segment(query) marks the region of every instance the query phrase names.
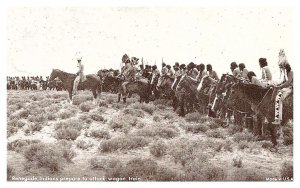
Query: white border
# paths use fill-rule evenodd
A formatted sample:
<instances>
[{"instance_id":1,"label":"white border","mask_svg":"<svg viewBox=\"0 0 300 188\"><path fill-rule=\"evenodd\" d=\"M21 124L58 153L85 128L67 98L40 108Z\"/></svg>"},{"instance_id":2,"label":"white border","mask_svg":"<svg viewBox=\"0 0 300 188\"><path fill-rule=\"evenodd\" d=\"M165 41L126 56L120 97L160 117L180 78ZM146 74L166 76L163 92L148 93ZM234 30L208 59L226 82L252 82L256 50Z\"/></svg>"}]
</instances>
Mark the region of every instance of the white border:
<instances>
[{"instance_id":1,"label":"white border","mask_svg":"<svg viewBox=\"0 0 300 188\"><path fill-rule=\"evenodd\" d=\"M1 34L0 43L1 48L0 53L0 65L4 66L5 68L0 68L1 98L1 124L0 128L1 138L1 159L0 173L1 181L0 185L4 187L9 187L28 186L32 187L51 186L86 186L105 186L128 186L132 187L151 186L190 186L194 187L205 186L224 186L237 187L246 186L281 187L295 187L299 182L299 170L295 167L299 166L299 131L297 114L298 110L299 99L297 98L298 88L296 85L295 90L295 103L294 138L294 166L295 174L293 183L272 182L258 183L251 183L238 182L234 183L222 182L218 183L214 182L194 182L184 183L180 182L156 183L112 183L98 182L94 183L90 182L82 184L77 182L67 183L62 183L58 182L52 183L45 182L25 183L27 182L7 183L6 180L6 118L6 90L5 85L6 75L6 64L7 60L6 56L7 52L6 15L6 11L8 7L23 6L49 6L54 7L61 6L81 6L85 7L90 6L103 6L107 7L116 6L129 6L133 7L144 6L149 6L153 7L158 6L203 6L207 7L212 6L226 6L230 7L249 6L253 7L258 6L291 6L295 8L294 23L295 27L294 34L294 48L296 56L296 61L300 62L300 52L299 48L300 40L299 33L300 35L299 25L300 11L297 0L257 0L253 1L221 0L200 0L196 1L188 0L154 0L150 1L142 0L113 0L109 1L97 0L46 0L7 0L1 1L0 16L1 21L0 30ZM296 78L295 83L298 83L298 64L297 67L293 67L296 73Z\"/></svg>"}]
</instances>

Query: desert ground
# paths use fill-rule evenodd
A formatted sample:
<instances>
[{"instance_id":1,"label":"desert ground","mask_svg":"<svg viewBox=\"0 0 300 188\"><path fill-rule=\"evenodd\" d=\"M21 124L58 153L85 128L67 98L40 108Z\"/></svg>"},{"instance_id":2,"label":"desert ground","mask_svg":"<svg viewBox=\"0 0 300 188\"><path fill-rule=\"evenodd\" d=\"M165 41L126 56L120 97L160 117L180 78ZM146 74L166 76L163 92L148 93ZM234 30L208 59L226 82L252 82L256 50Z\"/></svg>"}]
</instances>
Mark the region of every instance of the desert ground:
<instances>
[{"instance_id":1,"label":"desert ground","mask_svg":"<svg viewBox=\"0 0 300 188\"><path fill-rule=\"evenodd\" d=\"M88 91L80 91L70 105L66 91L13 91L7 90L7 181L14 181L170 181L284 181L293 179L293 138L292 121L287 127L283 127L283 136L279 140L278 151L271 150L272 145L266 135L266 140L259 140L245 127L242 132L237 125L231 124L227 127L222 127L222 120L207 117L196 112L188 114L184 117L180 117L173 112L170 101L161 99L146 104L138 102L138 98L134 96L128 99L126 104L117 103L117 94L102 93L98 105L92 102L92 94Z\"/></svg>"}]
</instances>

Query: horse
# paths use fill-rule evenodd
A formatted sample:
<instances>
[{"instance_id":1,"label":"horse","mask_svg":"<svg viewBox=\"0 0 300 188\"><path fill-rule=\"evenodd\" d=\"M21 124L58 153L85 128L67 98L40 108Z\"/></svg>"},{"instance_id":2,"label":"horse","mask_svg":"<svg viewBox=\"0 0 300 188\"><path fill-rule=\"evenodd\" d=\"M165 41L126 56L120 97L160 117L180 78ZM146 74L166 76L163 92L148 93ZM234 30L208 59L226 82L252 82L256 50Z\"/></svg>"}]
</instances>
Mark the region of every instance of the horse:
<instances>
[{"instance_id":1,"label":"horse","mask_svg":"<svg viewBox=\"0 0 300 188\"><path fill-rule=\"evenodd\" d=\"M150 84L144 81L140 80L135 80L137 81L130 82L127 84L126 85L126 92L124 92L122 86L120 86L120 90L121 90L118 95L118 102L120 102L121 95L119 94L122 93L123 97L123 103L126 103L126 96L134 94L134 93L139 95L140 97L139 101L140 103L144 102L149 103L149 97L151 94Z\"/></svg>"},{"instance_id":2,"label":"horse","mask_svg":"<svg viewBox=\"0 0 300 188\"><path fill-rule=\"evenodd\" d=\"M211 107L212 105L213 97L215 96L216 86L218 82L219 81L215 80L209 76L207 75L205 75L201 80L200 84L198 85L197 90L199 93L203 93L203 94L208 96L208 106L207 106L209 114L207 114L211 117L216 117L215 111L213 111Z\"/></svg>"},{"instance_id":3,"label":"horse","mask_svg":"<svg viewBox=\"0 0 300 188\"><path fill-rule=\"evenodd\" d=\"M267 88L262 87L257 85L238 82L231 87L231 91L227 103L230 105L234 106L237 100L241 100L246 102L251 105L252 110L256 113L260 114L267 119L268 123L268 127L271 134L271 140L274 146L278 145L277 144L275 125L272 125L272 121L274 120L275 112L274 113L275 99L274 94L278 93L273 87ZM290 94L283 102L283 118L280 126L283 126L287 124L289 120L293 119L293 94Z\"/></svg>"},{"instance_id":4,"label":"horse","mask_svg":"<svg viewBox=\"0 0 300 188\"><path fill-rule=\"evenodd\" d=\"M171 76L165 75L164 76L160 76L160 79L159 77L157 85L156 87L159 92L163 94L162 97L167 99L171 99L172 101L173 110L175 111L177 108L177 98L175 94L175 91L171 89L172 85L173 84L175 79L170 77Z\"/></svg>"},{"instance_id":5,"label":"horse","mask_svg":"<svg viewBox=\"0 0 300 188\"><path fill-rule=\"evenodd\" d=\"M71 74L57 69L53 69L49 79L49 81L53 81L55 78L59 78L62 82L64 86L64 88L68 91L69 95L70 103L72 103L72 98L73 84L76 77L76 74ZM82 87L84 89L91 89L94 99L100 98L100 96L102 89L102 84L101 80L97 75L93 74L89 74L87 75L86 76L86 80L82 82L81 80L78 86L78 88Z\"/></svg>"},{"instance_id":6,"label":"horse","mask_svg":"<svg viewBox=\"0 0 300 188\"><path fill-rule=\"evenodd\" d=\"M226 74L222 74L221 78L216 87L216 93L214 101L212 106L212 110L218 114L220 118L225 118L225 116L227 120L227 124L233 112L234 118L234 123L241 126L240 128L241 132L243 123L244 125L243 118L246 114L246 122L245 120L246 127L248 127L252 130L253 130L255 134L261 137L263 133L262 124L263 126L263 117L259 114L257 114L256 126L254 126L253 117L254 112L252 110L250 105L246 102L242 100L236 99L236 105L230 106L227 105L227 101L231 90L231 86L236 83L240 81L240 80L236 78L232 75Z\"/></svg>"},{"instance_id":7,"label":"horse","mask_svg":"<svg viewBox=\"0 0 300 188\"><path fill-rule=\"evenodd\" d=\"M197 110L199 110L199 103L203 105L203 103L205 99L203 101L203 96L197 92L197 88L198 84L197 80L196 80L189 76L185 75L182 75L180 79L177 86L176 87L176 91L179 92L183 92L184 94L185 95L180 95L179 102L181 109L181 113L183 109L183 116L185 115L184 111L183 106L186 106L187 107L187 111L192 111L193 107L194 108ZM184 103L186 102L187 104L185 105Z\"/></svg>"},{"instance_id":8,"label":"horse","mask_svg":"<svg viewBox=\"0 0 300 188\"><path fill-rule=\"evenodd\" d=\"M102 86L103 91L108 92L114 93L118 93L119 85L120 80L116 77L111 75L108 75L104 77L103 82L103 86Z\"/></svg>"}]
</instances>

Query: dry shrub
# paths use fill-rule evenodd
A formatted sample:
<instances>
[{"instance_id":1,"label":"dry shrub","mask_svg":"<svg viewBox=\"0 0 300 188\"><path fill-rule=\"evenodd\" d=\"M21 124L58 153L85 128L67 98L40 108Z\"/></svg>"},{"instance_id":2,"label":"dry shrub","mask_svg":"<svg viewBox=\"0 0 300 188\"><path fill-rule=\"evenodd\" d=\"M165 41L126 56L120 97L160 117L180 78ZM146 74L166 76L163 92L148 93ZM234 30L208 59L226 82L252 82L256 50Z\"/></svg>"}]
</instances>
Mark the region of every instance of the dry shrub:
<instances>
[{"instance_id":1,"label":"dry shrub","mask_svg":"<svg viewBox=\"0 0 300 188\"><path fill-rule=\"evenodd\" d=\"M102 113L103 113L108 109L104 107L99 107L98 109L97 107L97 112L101 114Z\"/></svg>"},{"instance_id":2,"label":"dry shrub","mask_svg":"<svg viewBox=\"0 0 300 188\"><path fill-rule=\"evenodd\" d=\"M8 142L7 146L7 150L16 151L14 152L19 152L23 151L24 147L34 143L38 143L41 141L39 140L32 140L24 139L26 140L20 139L15 140L10 142Z\"/></svg>"},{"instance_id":3,"label":"dry shrub","mask_svg":"<svg viewBox=\"0 0 300 188\"><path fill-rule=\"evenodd\" d=\"M179 133L175 130L173 128L167 127L156 126L150 125L152 126L147 126L136 131L135 134L139 136L152 137L159 136L157 137L165 138L170 139L168 138L173 138L179 135Z\"/></svg>"},{"instance_id":4,"label":"dry shrub","mask_svg":"<svg viewBox=\"0 0 300 188\"><path fill-rule=\"evenodd\" d=\"M285 161L282 165L280 171L281 177L285 178L289 178L289 181L292 177L293 179L293 165L292 161Z\"/></svg>"},{"instance_id":5,"label":"dry shrub","mask_svg":"<svg viewBox=\"0 0 300 188\"><path fill-rule=\"evenodd\" d=\"M247 149L245 148L249 148L249 143L246 141L242 141L238 143L238 148L242 150Z\"/></svg>"},{"instance_id":6,"label":"dry shrub","mask_svg":"<svg viewBox=\"0 0 300 188\"><path fill-rule=\"evenodd\" d=\"M235 168L231 177L230 175L230 179L227 180L232 181L265 181L267 176L267 175L261 172L256 169L250 168L252 169L239 168Z\"/></svg>"},{"instance_id":7,"label":"dry shrub","mask_svg":"<svg viewBox=\"0 0 300 188\"><path fill-rule=\"evenodd\" d=\"M234 134L242 131L241 127L237 125L233 124L231 124L227 127L227 131L230 135L234 135Z\"/></svg>"},{"instance_id":8,"label":"dry shrub","mask_svg":"<svg viewBox=\"0 0 300 188\"><path fill-rule=\"evenodd\" d=\"M157 106L161 106L159 105L166 106L172 106L172 101L171 100L163 99L158 99L154 101L153 100L153 104Z\"/></svg>"},{"instance_id":9,"label":"dry shrub","mask_svg":"<svg viewBox=\"0 0 300 188\"><path fill-rule=\"evenodd\" d=\"M247 141L249 142L254 141L256 140L255 136L251 133L247 131L243 131L245 132L238 132L233 135L233 140L236 142Z\"/></svg>"},{"instance_id":10,"label":"dry shrub","mask_svg":"<svg viewBox=\"0 0 300 188\"><path fill-rule=\"evenodd\" d=\"M120 109L125 106L124 105L124 104L117 103L113 103L112 106L113 109ZM128 102L128 101L127 100L127 102Z\"/></svg>"},{"instance_id":11,"label":"dry shrub","mask_svg":"<svg viewBox=\"0 0 300 188\"><path fill-rule=\"evenodd\" d=\"M101 107L108 107L107 101L103 100L101 100L98 102L98 106Z\"/></svg>"},{"instance_id":12,"label":"dry shrub","mask_svg":"<svg viewBox=\"0 0 300 188\"><path fill-rule=\"evenodd\" d=\"M76 143L77 148L79 148L83 150L85 150L93 146L93 144L89 142L82 140L78 141Z\"/></svg>"},{"instance_id":13,"label":"dry shrub","mask_svg":"<svg viewBox=\"0 0 300 188\"><path fill-rule=\"evenodd\" d=\"M122 164L118 159L114 158L106 158L98 157L94 157L92 158L91 158L89 162L90 162L90 165L91 169L102 170L109 170L116 167L117 166L123 165Z\"/></svg>"},{"instance_id":14,"label":"dry shrub","mask_svg":"<svg viewBox=\"0 0 300 188\"><path fill-rule=\"evenodd\" d=\"M162 121L161 120L161 118L159 116L155 115L153 117L153 121L158 122Z\"/></svg>"},{"instance_id":15,"label":"dry shrub","mask_svg":"<svg viewBox=\"0 0 300 188\"><path fill-rule=\"evenodd\" d=\"M150 159L135 158L128 161L126 165L119 164L107 171L106 175L108 178L119 177L123 177L128 181L130 176L131 177L139 177L143 181L151 180L155 180L155 177L157 173L158 167L157 163L154 160Z\"/></svg>"},{"instance_id":16,"label":"dry shrub","mask_svg":"<svg viewBox=\"0 0 300 188\"><path fill-rule=\"evenodd\" d=\"M58 117L62 119L67 119L75 115L73 114L75 113L70 112L72 111L65 110L63 111L58 113Z\"/></svg>"},{"instance_id":17,"label":"dry shrub","mask_svg":"<svg viewBox=\"0 0 300 188\"><path fill-rule=\"evenodd\" d=\"M74 96L73 99L73 105L80 105L81 103L85 103L84 102L93 100L93 96L91 95L76 95L78 96Z\"/></svg>"},{"instance_id":18,"label":"dry shrub","mask_svg":"<svg viewBox=\"0 0 300 188\"><path fill-rule=\"evenodd\" d=\"M13 167L9 165L7 165L7 181L11 181L13 176L15 175L15 171Z\"/></svg>"},{"instance_id":19,"label":"dry shrub","mask_svg":"<svg viewBox=\"0 0 300 188\"><path fill-rule=\"evenodd\" d=\"M196 159L192 161L184 168L185 170L185 177L183 177L184 180L189 181L224 181L226 177L225 173L223 169L223 168L217 166L210 162L206 158L202 159L196 158Z\"/></svg>"},{"instance_id":20,"label":"dry shrub","mask_svg":"<svg viewBox=\"0 0 300 188\"><path fill-rule=\"evenodd\" d=\"M53 113L47 113L48 120L53 121L51 120L56 120L57 116L57 114Z\"/></svg>"},{"instance_id":21,"label":"dry shrub","mask_svg":"<svg viewBox=\"0 0 300 188\"><path fill-rule=\"evenodd\" d=\"M144 112L142 110L138 109L129 108L125 108L123 111L124 114L129 114L136 117L140 117L143 118L144 116Z\"/></svg>"},{"instance_id":22,"label":"dry shrub","mask_svg":"<svg viewBox=\"0 0 300 188\"><path fill-rule=\"evenodd\" d=\"M143 147L149 144L149 140L143 137L139 136L122 136L118 137L115 137L111 139L102 141L99 147L99 150L103 152L112 152L118 150L129 150L138 148Z\"/></svg>"},{"instance_id":23,"label":"dry shrub","mask_svg":"<svg viewBox=\"0 0 300 188\"><path fill-rule=\"evenodd\" d=\"M232 160L233 167L241 168L243 165L242 161L242 157L238 156L235 156Z\"/></svg>"},{"instance_id":24,"label":"dry shrub","mask_svg":"<svg viewBox=\"0 0 300 188\"><path fill-rule=\"evenodd\" d=\"M104 119L103 116L100 115L96 113L92 113L90 116L92 120L97 121L102 121L103 123Z\"/></svg>"},{"instance_id":25,"label":"dry shrub","mask_svg":"<svg viewBox=\"0 0 300 188\"><path fill-rule=\"evenodd\" d=\"M64 140L60 140L56 145L62 154L63 158L68 162L72 162L72 160L76 155L76 153L71 149L72 145L72 142Z\"/></svg>"},{"instance_id":26,"label":"dry shrub","mask_svg":"<svg viewBox=\"0 0 300 188\"><path fill-rule=\"evenodd\" d=\"M197 112L193 112L193 113L186 114L185 119L187 122L199 122L200 120L203 116Z\"/></svg>"},{"instance_id":27,"label":"dry shrub","mask_svg":"<svg viewBox=\"0 0 300 188\"><path fill-rule=\"evenodd\" d=\"M81 115L80 114L79 119L88 124L91 124L93 121L88 114L85 113Z\"/></svg>"},{"instance_id":28,"label":"dry shrub","mask_svg":"<svg viewBox=\"0 0 300 188\"><path fill-rule=\"evenodd\" d=\"M21 118L27 118L29 114L29 111L27 109L23 109L18 112L18 116Z\"/></svg>"},{"instance_id":29,"label":"dry shrub","mask_svg":"<svg viewBox=\"0 0 300 188\"><path fill-rule=\"evenodd\" d=\"M171 112L167 112L163 114L163 119L165 119L170 120L175 118L175 114Z\"/></svg>"},{"instance_id":30,"label":"dry shrub","mask_svg":"<svg viewBox=\"0 0 300 188\"><path fill-rule=\"evenodd\" d=\"M28 162L29 163L30 163L32 167L35 166L39 167L48 168L52 173L55 172L60 171L63 167L63 162L65 159L63 158L63 154L59 151L56 145L45 144L41 143L35 143L26 147L24 151L24 155Z\"/></svg>"},{"instance_id":31,"label":"dry shrub","mask_svg":"<svg viewBox=\"0 0 300 188\"><path fill-rule=\"evenodd\" d=\"M45 98L39 102L39 106L42 108L45 108L52 105L53 103L53 101L52 100L48 98Z\"/></svg>"},{"instance_id":32,"label":"dry shrub","mask_svg":"<svg viewBox=\"0 0 300 188\"><path fill-rule=\"evenodd\" d=\"M119 129L123 132L126 133L128 133L131 128L131 127L135 127L138 123L138 118L128 114L126 115L119 114L121 115L115 116L115 118L112 118L110 122L109 123L111 129L115 130Z\"/></svg>"},{"instance_id":33,"label":"dry shrub","mask_svg":"<svg viewBox=\"0 0 300 188\"><path fill-rule=\"evenodd\" d=\"M225 151L233 152L233 149L232 144L233 144L231 140L227 139L224 144L223 147Z\"/></svg>"},{"instance_id":34,"label":"dry shrub","mask_svg":"<svg viewBox=\"0 0 300 188\"><path fill-rule=\"evenodd\" d=\"M45 113L40 113L42 114L34 115L29 115L28 117L28 121L33 122L43 122L47 120L48 118Z\"/></svg>"},{"instance_id":35,"label":"dry shrub","mask_svg":"<svg viewBox=\"0 0 300 188\"><path fill-rule=\"evenodd\" d=\"M168 148L167 153L173 157L175 163L179 163L184 166L192 161L197 158L206 158L205 154L199 152L201 149L200 143L196 141L192 141L188 139L182 138L175 140L168 145Z\"/></svg>"},{"instance_id":36,"label":"dry shrub","mask_svg":"<svg viewBox=\"0 0 300 188\"><path fill-rule=\"evenodd\" d=\"M43 127L49 125L45 122L40 122L42 123L38 122L32 122L34 123L29 123L28 126L27 130L24 131L27 132L31 132L31 133L40 131Z\"/></svg>"},{"instance_id":37,"label":"dry shrub","mask_svg":"<svg viewBox=\"0 0 300 188\"><path fill-rule=\"evenodd\" d=\"M209 128L206 124L202 124L198 123L197 124L193 123L194 124L187 124L182 127L188 132L197 133L202 132L204 133L208 131L209 129Z\"/></svg>"},{"instance_id":38,"label":"dry shrub","mask_svg":"<svg viewBox=\"0 0 300 188\"><path fill-rule=\"evenodd\" d=\"M88 102L84 102L79 105L79 109L80 108L82 112L89 112L92 108L93 110L94 106L92 102L90 101L86 101Z\"/></svg>"},{"instance_id":39,"label":"dry shrub","mask_svg":"<svg viewBox=\"0 0 300 188\"><path fill-rule=\"evenodd\" d=\"M215 138L225 138L225 137L221 131L220 129L211 129L206 132L207 136Z\"/></svg>"},{"instance_id":40,"label":"dry shrub","mask_svg":"<svg viewBox=\"0 0 300 188\"><path fill-rule=\"evenodd\" d=\"M161 156L165 155L167 148L167 146L163 140L159 140L155 142L150 146L150 152L153 156L157 157L161 157Z\"/></svg>"},{"instance_id":41,"label":"dry shrub","mask_svg":"<svg viewBox=\"0 0 300 188\"><path fill-rule=\"evenodd\" d=\"M104 130L91 130L87 132L85 133L87 133L86 136L91 137L93 137L99 139L110 139L111 137L111 136L108 131Z\"/></svg>"},{"instance_id":42,"label":"dry shrub","mask_svg":"<svg viewBox=\"0 0 300 188\"><path fill-rule=\"evenodd\" d=\"M168 167L164 166L159 166L157 170L156 176L155 176L154 180L157 181L176 181L180 180L179 177L183 175L180 174L180 172L173 170Z\"/></svg>"},{"instance_id":43,"label":"dry shrub","mask_svg":"<svg viewBox=\"0 0 300 188\"><path fill-rule=\"evenodd\" d=\"M273 148L273 145L271 141L268 141L264 140L259 143L261 143L261 147L267 149Z\"/></svg>"},{"instance_id":44,"label":"dry shrub","mask_svg":"<svg viewBox=\"0 0 300 188\"><path fill-rule=\"evenodd\" d=\"M165 110L166 108L166 106L161 104L157 104L156 107L161 110Z\"/></svg>"},{"instance_id":45,"label":"dry shrub","mask_svg":"<svg viewBox=\"0 0 300 188\"><path fill-rule=\"evenodd\" d=\"M221 127L223 123L221 119L208 117L206 116L201 115L199 112L192 112L194 113L190 113L185 116L185 120L188 122L195 122L200 124L204 124L211 128L211 129L215 129Z\"/></svg>"},{"instance_id":46,"label":"dry shrub","mask_svg":"<svg viewBox=\"0 0 300 188\"><path fill-rule=\"evenodd\" d=\"M293 123L290 121L286 126L282 128L283 136L283 144L287 146L290 145L294 144L293 143Z\"/></svg>"},{"instance_id":47,"label":"dry shrub","mask_svg":"<svg viewBox=\"0 0 300 188\"><path fill-rule=\"evenodd\" d=\"M82 122L77 120L68 120L64 122L60 122L55 125L56 135L57 138L60 139L70 140L74 140L80 135L82 127Z\"/></svg>"},{"instance_id":48,"label":"dry shrub","mask_svg":"<svg viewBox=\"0 0 300 188\"><path fill-rule=\"evenodd\" d=\"M151 104L141 103L134 103L128 106L129 107L130 107L134 109L140 109L150 114L151 115L152 115L156 108L155 105Z\"/></svg>"}]
</instances>

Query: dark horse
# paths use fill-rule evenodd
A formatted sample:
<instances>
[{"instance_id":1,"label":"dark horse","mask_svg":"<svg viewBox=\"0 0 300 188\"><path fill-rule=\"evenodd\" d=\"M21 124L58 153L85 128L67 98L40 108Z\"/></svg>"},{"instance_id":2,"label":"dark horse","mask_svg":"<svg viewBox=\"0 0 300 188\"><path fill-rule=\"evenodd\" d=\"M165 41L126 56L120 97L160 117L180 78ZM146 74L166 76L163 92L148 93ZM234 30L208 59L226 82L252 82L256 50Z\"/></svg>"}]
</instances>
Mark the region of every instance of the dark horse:
<instances>
[{"instance_id":1,"label":"dark horse","mask_svg":"<svg viewBox=\"0 0 300 188\"><path fill-rule=\"evenodd\" d=\"M120 86L120 91L118 95L118 102L120 102L121 95L119 94L122 93L123 98L123 102L126 103L126 98L128 95L137 94L140 96L140 100L139 101L140 103L144 102L148 103L149 102L149 98L151 94L151 90L150 85L147 81L140 80L136 80L136 81L131 82L126 85L126 91L123 90L122 86Z\"/></svg>"},{"instance_id":2,"label":"dark horse","mask_svg":"<svg viewBox=\"0 0 300 188\"><path fill-rule=\"evenodd\" d=\"M228 105L235 105L236 100L242 100L250 104L253 111L261 115L267 119L268 123L268 127L270 131L271 135L271 139L274 146L277 145L276 132L276 126L271 123L274 119L275 114L274 109L275 103L275 99L274 95L275 93L273 88L265 88L253 84L249 84L238 82L231 87L231 91L228 100ZM290 94L283 102L283 119L281 124L282 126L286 125L289 120L293 118L293 94Z\"/></svg>"},{"instance_id":3,"label":"dark horse","mask_svg":"<svg viewBox=\"0 0 300 188\"><path fill-rule=\"evenodd\" d=\"M197 92L197 88L198 84L197 80L196 80L189 76L185 75L183 75L180 79L176 88L176 92L183 92L184 94L179 97L178 96L179 101L179 105L181 112L182 114L183 112L183 116L185 115L184 108L182 107L186 106L187 107L187 111L191 111L195 108L198 112L199 110L199 104L202 105L207 106L208 100L208 98L206 101L205 95L204 97L201 93ZM184 104L187 103L189 104Z\"/></svg>"},{"instance_id":4,"label":"dark horse","mask_svg":"<svg viewBox=\"0 0 300 188\"><path fill-rule=\"evenodd\" d=\"M243 129L243 116L246 115L246 122L245 120L246 127L251 128L249 129L255 132L253 133L259 136L263 136L263 118L261 114L256 114L257 119L255 123L254 124L253 117L254 113L251 108L251 105L246 102L243 100L239 99L235 99L235 101L230 107L227 103L227 101L230 95L232 85L241 81L232 75L227 74L223 74L220 80L217 85L216 89L216 93L213 105L212 107L213 111L217 112L218 113L220 118L226 118L228 121L233 112L234 116L234 123L241 126L240 127L241 132Z\"/></svg>"},{"instance_id":5,"label":"dark horse","mask_svg":"<svg viewBox=\"0 0 300 188\"><path fill-rule=\"evenodd\" d=\"M211 108L214 98L216 89L217 81L210 77L210 76L207 75L202 78L200 83L197 88L197 91L201 94L206 96L201 98L205 98L207 100L208 97L208 107L207 105L208 112L208 116L211 117L216 117L215 111L212 110L212 106ZM202 104L206 104L206 102ZM203 106L204 108L206 107L204 106Z\"/></svg>"},{"instance_id":6,"label":"dark horse","mask_svg":"<svg viewBox=\"0 0 300 188\"><path fill-rule=\"evenodd\" d=\"M58 77L63 83L64 87L68 91L70 100L71 100L72 103L72 98L73 84L76 77L76 74L71 74L57 69L53 69L49 79L49 81L53 81L54 79ZM88 74L90 75L86 75L86 79L84 82L80 82L78 86L78 88L89 89L91 89L93 94L94 98L95 99L99 98L102 90L101 80L98 76L93 74Z\"/></svg>"},{"instance_id":7,"label":"dark horse","mask_svg":"<svg viewBox=\"0 0 300 188\"><path fill-rule=\"evenodd\" d=\"M170 77L171 76L165 75L159 77L158 82L156 87L159 92L162 93L162 98L169 99L173 100L172 101L173 108L174 112L177 108L177 98L173 89L172 91L172 84L173 84L175 79Z\"/></svg>"}]
</instances>

